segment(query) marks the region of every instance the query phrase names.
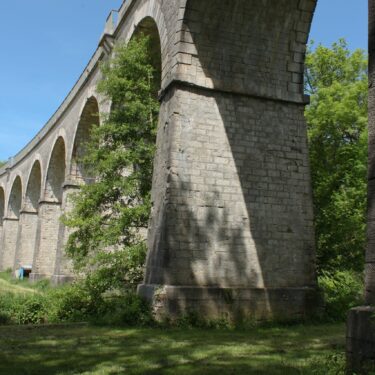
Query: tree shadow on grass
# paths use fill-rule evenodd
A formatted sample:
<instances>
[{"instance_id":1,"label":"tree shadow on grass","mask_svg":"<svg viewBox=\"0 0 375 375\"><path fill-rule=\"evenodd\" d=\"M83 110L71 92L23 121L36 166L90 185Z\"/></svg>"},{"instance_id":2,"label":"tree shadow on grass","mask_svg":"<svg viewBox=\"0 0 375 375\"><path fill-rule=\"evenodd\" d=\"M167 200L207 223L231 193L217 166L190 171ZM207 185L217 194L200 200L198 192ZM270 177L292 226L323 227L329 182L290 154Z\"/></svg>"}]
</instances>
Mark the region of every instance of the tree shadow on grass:
<instances>
[{"instance_id":1,"label":"tree shadow on grass","mask_svg":"<svg viewBox=\"0 0 375 375\"><path fill-rule=\"evenodd\" d=\"M88 374L216 374L291 374L311 373L314 358L324 358L328 354L344 350L344 330L342 326L329 326L256 329L251 331L222 330L170 329L115 329L95 327L57 327L53 328L43 327L35 329L27 327L4 327L0 329L0 374L14 375L29 374L47 375Z\"/></svg>"}]
</instances>

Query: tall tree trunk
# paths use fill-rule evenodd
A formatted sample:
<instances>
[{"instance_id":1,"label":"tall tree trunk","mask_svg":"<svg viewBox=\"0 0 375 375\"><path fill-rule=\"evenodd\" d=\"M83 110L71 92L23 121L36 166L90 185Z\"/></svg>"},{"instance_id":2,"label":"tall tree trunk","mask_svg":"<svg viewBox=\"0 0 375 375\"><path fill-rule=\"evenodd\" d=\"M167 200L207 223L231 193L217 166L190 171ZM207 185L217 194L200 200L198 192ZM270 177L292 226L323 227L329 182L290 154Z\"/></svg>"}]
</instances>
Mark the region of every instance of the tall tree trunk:
<instances>
[{"instance_id":1,"label":"tall tree trunk","mask_svg":"<svg viewBox=\"0 0 375 375\"><path fill-rule=\"evenodd\" d=\"M368 158L368 196L367 239L366 260L365 271L366 275L365 288L365 300L366 304L375 304L375 0L368 0L368 24L369 40L368 44L369 58L369 77L368 118L368 123L369 139L368 143L369 147Z\"/></svg>"}]
</instances>

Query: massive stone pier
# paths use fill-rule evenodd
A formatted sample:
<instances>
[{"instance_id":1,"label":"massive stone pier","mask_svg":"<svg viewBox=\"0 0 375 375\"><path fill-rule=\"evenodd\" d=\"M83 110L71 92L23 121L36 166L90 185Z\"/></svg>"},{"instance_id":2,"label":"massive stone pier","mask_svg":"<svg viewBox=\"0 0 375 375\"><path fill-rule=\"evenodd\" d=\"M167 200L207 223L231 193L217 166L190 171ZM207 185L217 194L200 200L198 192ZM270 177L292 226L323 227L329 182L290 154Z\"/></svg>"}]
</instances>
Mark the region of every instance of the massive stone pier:
<instances>
[{"instance_id":1,"label":"massive stone pier","mask_svg":"<svg viewBox=\"0 0 375 375\"><path fill-rule=\"evenodd\" d=\"M306 45L316 0L128 0L123 3L116 18L111 12L98 47L84 72L61 106L33 140L0 170L0 270L32 263L32 279L47 277L59 282L71 278L70 264L62 251L68 234L58 218L69 209L69 194L85 182L86 177L79 163L83 144L89 136L90 125L100 123L99 113L107 113L111 105L98 96L95 86L100 78L99 63L110 56L114 43L128 41L137 31L150 35L155 67L161 74L159 98L161 103L152 191L153 206L148 236L149 249L144 283L139 286L139 294L150 300L158 314L176 315L193 310L212 316L245 316L256 319L298 319L309 314L316 300L315 258L312 201L304 109L308 100L303 93L303 76Z\"/></svg>"}]
</instances>

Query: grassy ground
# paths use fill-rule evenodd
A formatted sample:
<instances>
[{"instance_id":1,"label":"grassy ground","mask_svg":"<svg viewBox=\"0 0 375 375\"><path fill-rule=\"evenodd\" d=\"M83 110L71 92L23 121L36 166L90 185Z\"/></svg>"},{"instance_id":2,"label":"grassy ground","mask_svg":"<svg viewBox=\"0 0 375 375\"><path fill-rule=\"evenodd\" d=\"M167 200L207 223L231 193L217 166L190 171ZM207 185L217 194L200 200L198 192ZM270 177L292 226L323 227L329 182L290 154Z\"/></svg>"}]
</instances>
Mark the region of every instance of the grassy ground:
<instances>
[{"instance_id":1,"label":"grassy ground","mask_svg":"<svg viewBox=\"0 0 375 375\"><path fill-rule=\"evenodd\" d=\"M344 333L345 329L343 324L314 325L254 328L245 330L160 329L135 329L100 327L84 325L36 326L0 326L0 375L44 375L92 374L101 375L132 374L211 374L304 375L317 375L344 374L336 369L344 364ZM16 281L8 274L0 272L0 297L8 293L17 294L42 293L49 288L44 283L31 285L26 281Z\"/></svg>"},{"instance_id":2,"label":"grassy ground","mask_svg":"<svg viewBox=\"0 0 375 375\"><path fill-rule=\"evenodd\" d=\"M39 375L68 374L214 374L253 374L262 375L283 374L287 375L302 374L328 374L338 352L339 363L343 363L344 341L344 324L339 324L328 325L257 328L245 331L182 329L121 329L73 325L69 326L52 326L48 327L16 326L0 327L0 374L12 375L31 374ZM338 375L342 372L331 372Z\"/></svg>"},{"instance_id":3,"label":"grassy ground","mask_svg":"<svg viewBox=\"0 0 375 375\"><path fill-rule=\"evenodd\" d=\"M29 283L28 279L21 280L17 280L8 272L0 272L0 295L9 293L18 294L25 294L42 293L44 288L48 288L48 284L45 280L34 284Z\"/></svg>"}]
</instances>

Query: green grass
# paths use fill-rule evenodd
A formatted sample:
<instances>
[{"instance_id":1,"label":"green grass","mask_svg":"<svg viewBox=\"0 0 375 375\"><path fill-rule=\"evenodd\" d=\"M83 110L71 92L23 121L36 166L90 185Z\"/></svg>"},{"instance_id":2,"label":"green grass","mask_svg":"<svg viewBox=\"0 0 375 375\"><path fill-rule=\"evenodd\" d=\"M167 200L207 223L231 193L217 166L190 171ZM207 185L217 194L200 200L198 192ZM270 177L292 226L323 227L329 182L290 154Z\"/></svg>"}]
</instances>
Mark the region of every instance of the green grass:
<instances>
[{"instance_id":1,"label":"green grass","mask_svg":"<svg viewBox=\"0 0 375 375\"><path fill-rule=\"evenodd\" d=\"M343 374L345 335L344 324L331 324L258 327L244 330L174 329L149 329L97 327L86 325L26 326L0 326L0 375L11 375L32 374L39 375L58 375L89 374L104 375L127 374L209 374L306 375L336 375ZM0 297L8 295L27 295L48 292L49 286L45 283L29 284L27 280L23 281L14 280L9 273L0 273Z\"/></svg>"},{"instance_id":2,"label":"green grass","mask_svg":"<svg viewBox=\"0 0 375 375\"><path fill-rule=\"evenodd\" d=\"M257 328L246 330L153 329L120 329L77 325L36 327L30 326L14 326L0 327L0 374L13 375L29 374L42 375L94 374L98 375L131 374L247 374L267 375L278 374L288 375L301 374L340 374L344 372L329 372L338 352L339 363L343 365L344 341L344 324L326 324L315 326L311 325L301 326Z\"/></svg>"},{"instance_id":3,"label":"green grass","mask_svg":"<svg viewBox=\"0 0 375 375\"><path fill-rule=\"evenodd\" d=\"M35 289L30 288L30 287L17 284L10 282L6 279L0 278L0 294L10 293L19 294L26 294L41 293Z\"/></svg>"},{"instance_id":4,"label":"green grass","mask_svg":"<svg viewBox=\"0 0 375 375\"><path fill-rule=\"evenodd\" d=\"M49 287L48 281L44 280L38 282L33 284L27 279L22 280L18 280L13 277L11 273L7 272L0 272L0 296L8 293L17 294L22 294L24 295L37 293L40 294L44 292L42 291Z\"/></svg>"}]
</instances>

